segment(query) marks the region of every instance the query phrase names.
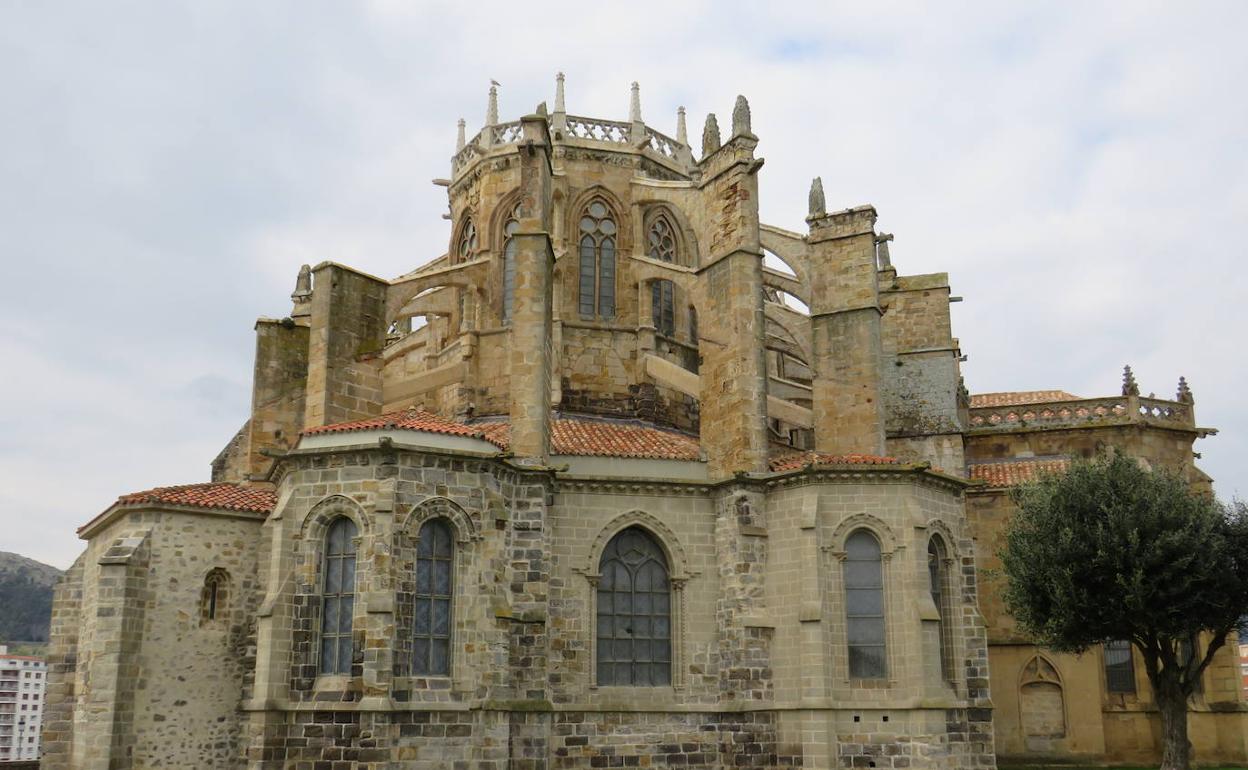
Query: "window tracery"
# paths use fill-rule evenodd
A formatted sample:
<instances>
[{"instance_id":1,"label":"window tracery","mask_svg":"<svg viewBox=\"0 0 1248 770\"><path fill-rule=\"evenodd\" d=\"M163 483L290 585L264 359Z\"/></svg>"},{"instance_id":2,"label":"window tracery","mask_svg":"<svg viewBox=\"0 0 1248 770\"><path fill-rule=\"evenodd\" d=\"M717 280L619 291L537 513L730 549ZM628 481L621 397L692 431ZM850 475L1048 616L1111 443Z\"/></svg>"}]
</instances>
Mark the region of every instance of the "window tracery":
<instances>
[{"instance_id":1,"label":"window tracery","mask_svg":"<svg viewBox=\"0 0 1248 770\"><path fill-rule=\"evenodd\" d=\"M652 282L652 318L657 331L669 337L675 335L674 298L674 285L671 280L661 279ZM651 221L647 234L647 254L650 258L671 263L677 262L677 253L675 232L667 218L659 214Z\"/></svg>"},{"instance_id":2,"label":"window tracery","mask_svg":"<svg viewBox=\"0 0 1248 770\"><path fill-rule=\"evenodd\" d=\"M610 209L602 199L596 198L586 206L579 222L579 312L583 317L613 318L615 314L615 258L617 227Z\"/></svg>"}]
</instances>

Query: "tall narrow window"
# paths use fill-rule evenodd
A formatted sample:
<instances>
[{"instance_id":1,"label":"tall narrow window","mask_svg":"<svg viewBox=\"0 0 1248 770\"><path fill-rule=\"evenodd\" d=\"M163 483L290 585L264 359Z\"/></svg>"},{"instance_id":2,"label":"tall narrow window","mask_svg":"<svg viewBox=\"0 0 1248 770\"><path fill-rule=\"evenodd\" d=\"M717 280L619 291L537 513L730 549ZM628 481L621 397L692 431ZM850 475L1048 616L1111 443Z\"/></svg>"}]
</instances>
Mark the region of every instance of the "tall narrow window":
<instances>
[{"instance_id":1,"label":"tall narrow window","mask_svg":"<svg viewBox=\"0 0 1248 770\"><path fill-rule=\"evenodd\" d=\"M618 533L605 548L600 564L597 597L597 680L599 685L657 686L671 684L671 593L667 561L661 549L650 534L637 526Z\"/></svg>"},{"instance_id":2,"label":"tall narrow window","mask_svg":"<svg viewBox=\"0 0 1248 770\"><path fill-rule=\"evenodd\" d=\"M451 527L446 519L436 518L426 522L419 531L416 553L416 571L413 632L413 673L420 675L447 676L450 672L450 642L452 623L452 601L454 554L454 546Z\"/></svg>"},{"instance_id":3,"label":"tall narrow window","mask_svg":"<svg viewBox=\"0 0 1248 770\"><path fill-rule=\"evenodd\" d=\"M1116 640L1105 643L1103 651L1107 688L1108 692L1112 693L1135 694L1136 690L1131 642L1123 640Z\"/></svg>"},{"instance_id":4,"label":"tall narrow window","mask_svg":"<svg viewBox=\"0 0 1248 770\"><path fill-rule=\"evenodd\" d=\"M502 315L504 323L510 322L513 313L516 276L516 257L517 243L514 237L519 228L520 206L518 202L513 209L504 225L503 232L504 241L503 256L503 273L502 277L503 291L503 300Z\"/></svg>"},{"instance_id":5,"label":"tall narrow window","mask_svg":"<svg viewBox=\"0 0 1248 770\"><path fill-rule=\"evenodd\" d=\"M579 307L581 316L609 319L615 316L615 254L617 229L608 207L601 199L594 199L586 208L580 220Z\"/></svg>"},{"instance_id":6,"label":"tall narrow window","mask_svg":"<svg viewBox=\"0 0 1248 770\"><path fill-rule=\"evenodd\" d=\"M225 617L228 608L229 582L228 572L220 568L214 568L206 575L201 595L201 625Z\"/></svg>"},{"instance_id":7,"label":"tall narrow window","mask_svg":"<svg viewBox=\"0 0 1248 770\"><path fill-rule=\"evenodd\" d=\"M868 531L859 529L847 538L844 565L849 673L851 678L883 678L886 674L886 660L883 573L879 540Z\"/></svg>"},{"instance_id":8,"label":"tall narrow window","mask_svg":"<svg viewBox=\"0 0 1248 770\"><path fill-rule=\"evenodd\" d=\"M675 330L674 307L674 286L672 281L664 279L652 281L652 317L657 331L667 336L674 336ZM672 227L665 216L659 215L651 221L647 234L647 254L650 258L667 262L675 262L677 257L675 235Z\"/></svg>"},{"instance_id":9,"label":"tall narrow window","mask_svg":"<svg viewBox=\"0 0 1248 770\"><path fill-rule=\"evenodd\" d=\"M699 331L698 328L698 315L695 307L690 305L688 309L689 315L689 329L691 349L688 351L686 367L691 372L698 373L700 366Z\"/></svg>"},{"instance_id":10,"label":"tall narrow window","mask_svg":"<svg viewBox=\"0 0 1248 770\"><path fill-rule=\"evenodd\" d=\"M469 261L475 253L478 245L476 228L471 218L468 218L462 227L459 240L454 257L454 261L458 263Z\"/></svg>"},{"instance_id":11,"label":"tall narrow window","mask_svg":"<svg viewBox=\"0 0 1248 770\"><path fill-rule=\"evenodd\" d=\"M329 527L327 532L322 571L322 599L321 642L319 668L320 674L350 674L352 661L352 631L355 579L357 529L353 521L339 516Z\"/></svg>"},{"instance_id":12,"label":"tall narrow window","mask_svg":"<svg viewBox=\"0 0 1248 770\"><path fill-rule=\"evenodd\" d=\"M940 663L943 678L947 681L953 680L953 669L951 629L949 624L950 614L948 610L946 593L947 571L945 567L946 555L944 545L940 538L934 536L929 540L928 553L929 582L931 597L939 616L939 626L938 630Z\"/></svg>"}]
</instances>

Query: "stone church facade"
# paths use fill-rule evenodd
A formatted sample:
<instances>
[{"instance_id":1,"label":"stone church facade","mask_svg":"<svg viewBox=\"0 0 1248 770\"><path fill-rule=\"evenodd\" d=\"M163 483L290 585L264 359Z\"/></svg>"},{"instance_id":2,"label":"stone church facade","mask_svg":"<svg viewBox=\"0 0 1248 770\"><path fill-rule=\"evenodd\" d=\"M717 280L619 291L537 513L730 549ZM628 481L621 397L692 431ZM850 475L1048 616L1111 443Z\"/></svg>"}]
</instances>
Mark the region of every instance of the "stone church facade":
<instances>
[{"instance_id":1,"label":"stone church facade","mask_svg":"<svg viewBox=\"0 0 1248 770\"><path fill-rule=\"evenodd\" d=\"M257 321L252 415L212 465L212 482L129 493L78 530L87 548L57 588L43 744L45 768L544 768L623 767L994 768L998 753L1111 756L1130 740L1141 757L1153 750L1144 680L1131 703L1107 704L1090 677L1099 659L1049 656L1018 639L981 578L1009 504L1002 490L1035 472L1118 445L1193 474L1191 443L1197 436L1190 398L1078 400L1003 393L972 399L962 386L947 274L899 275L870 205L828 212L819 180L812 185L806 232L795 233L759 222L756 145L747 102L738 97L728 131L708 117L696 159L680 111L675 138L645 124L634 84L627 122L568 115L560 75L554 107L502 123L492 90L484 129L470 139L461 128L447 189L452 230L447 254L390 281L330 261L300 271L289 316ZM1207 694L1208 755L1243 761L1242 695L1213 674ZM1136 726L1089 731L1120 717Z\"/></svg>"}]
</instances>

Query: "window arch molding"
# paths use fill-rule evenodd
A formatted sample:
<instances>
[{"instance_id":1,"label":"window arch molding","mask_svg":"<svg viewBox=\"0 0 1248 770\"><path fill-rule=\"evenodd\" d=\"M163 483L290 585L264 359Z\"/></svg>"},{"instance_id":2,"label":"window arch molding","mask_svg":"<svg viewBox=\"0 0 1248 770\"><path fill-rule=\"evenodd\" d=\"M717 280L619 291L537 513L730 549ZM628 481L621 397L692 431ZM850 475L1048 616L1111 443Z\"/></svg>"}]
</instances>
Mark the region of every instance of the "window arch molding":
<instances>
[{"instance_id":1,"label":"window arch molding","mask_svg":"<svg viewBox=\"0 0 1248 770\"><path fill-rule=\"evenodd\" d=\"M414 537L426 521L439 517L448 519L451 523L457 545L467 546L482 537L476 524L468 513L460 506L448 498L435 495L412 506L405 516L401 519L396 531L406 532Z\"/></svg>"},{"instance_id":2,"label":"window arch molding","mask_svg":"<svg viewBox=\"0 0 1248 770\"><path fill-rule=\"evenodd\" d=\"M574 256L580 239L579 221L581 212L596 198L601 200L607 205L610 215L617 225L616 248L617 258L630 253L634 240L629 209L619 197L602 185L593 185L581 191L569 199L564 219L564 234L568 255Z\"/></svg>"},{"instance_id":3,"label":"window arch molding","mask_svg":"<svg viewBox=\"0 0 1248 770\"><path fill-rule=\"evenodd\" d=\"M589 642L590 660L587 674L591 689L597 689L597 633L596 628L598 587L600 578L599 569L608 546L619 535L629 529L640 529L650 536L661 551L667 562L668 578L671 588L670 618L671 626L671 679L670 686L679 690L685 686L686 613L685 586L688 580L701 573L689 570L687 555L674 533L656 517L643 511L633 510L615 517L602 528L592 543L582 567L573 569L586 577L585 632Z\"/></svg>"},{"instance_id":4,"label":"window arch molding","mask_svg":"<svg viewBox=\"0 0 1248 770\"><path fill-rule=\"evenodd\" d=\"M850 535L861 529L865 529L875 536L880 543L882 557L887 560L898 550L904 548L899 542L891 527L881 519L870 514L860 513L849 516L843 520L833 531L829 539L829 545L824 548L830 551L833 555L840 556L844 555L846 542Z\"/></svg>"},{"instance_id":5,"label":"window arch molding","mask_svg":"<svg viewBox=\"0 0 1248 770\"><path fill-rule=\"evenodd\" d=\"M305 543L322 543L329 526L339 515L348 518L356 525L358 536L361 540L371 534L371 526L361 506L353 500L343 495L331 495L316 503L305 516L298 537ZM320 544L317 548L319 554Z\"/></svg>"},{"instance_id":6,"label":"window arch molding","mask_svg":"<svg viewBox=\"0 0 1248 770\"><path fill-rule=\"evenodd\" d=\"M675 244L675 258L673 263L684 267L697 268L700 262L697 246L696 234L679 208L664 201L657 202L642 202L643 213L640 219L640 230L638 234L640 247L637 251L648 257L650 248L649 233L656 220L664 219L671 228Z\"/></svg>"},{"instance_id":7,"label":"window arch molding","mask_svg":"<svg viewBox=\"0 0 1248 770\"><path fill-rule=\"evenodd\" d=\"M466 210L459 217L453 232L448 256L450 264L459 264L474 259L481 251L484 245L481 230L477 223L477 219L471 210Z\"/></svg>"}]
</instances>

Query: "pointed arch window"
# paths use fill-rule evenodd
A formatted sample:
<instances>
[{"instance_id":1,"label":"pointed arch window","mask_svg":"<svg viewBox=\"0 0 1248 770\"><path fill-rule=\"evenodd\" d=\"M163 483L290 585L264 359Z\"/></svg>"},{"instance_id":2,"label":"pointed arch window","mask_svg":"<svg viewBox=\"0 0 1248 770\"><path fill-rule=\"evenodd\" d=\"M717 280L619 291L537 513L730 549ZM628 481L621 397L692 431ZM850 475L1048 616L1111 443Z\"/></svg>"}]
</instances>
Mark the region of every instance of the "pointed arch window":
<instances>
[{"instance_id":1,"label":"pointed arch window","mask_svg":"<svg viewBox=\"0 0 1248 770\"><path fill-rule=\"evenodd\" d=\"M319 668L320 674L350 674L352 662L352 630L354 606L357 527L351 520L340 516L332 522L327 530L322 568L321 615L321 638Z\"/></svg>"},{"instance_id":2,"label":"pointed arch window","mask_svg":"<svg viewBox=\"0 0 1248 770\"><path fill-rule=\"evenodd\" d=\"M938 624L939 651L942 675L947 682L954 679L953 666L949 597L947 587L948 580L947 559L944 543L939 536L934 536L929 540L928 551L928 565L930 594L939 617Z\"/></svg>"},{"instance_id":3,"label":"pointed arch window","mask_svg":"<svg viewBox=\"0 0 1248 770\"><path fill-rule=\"evenodd\" d=\"M864 679L884 678L886 674L886 649L883 574L880 542L870 531L859 529L847 538L845 546L844 576L849 674L851 678Z\"/></svg>"},{"instance_id":4,"label":"pointed arch window","mask_svg":"<svg viewBox=\"0 0 1248 770\"><path fill-rule=\"evenodd\" d=\"M465 220L465 222L461 229L460 236L455 253L455 261L458 263L469 261L476 252L478 244L477 232L473 221L470 217Z\"/></svg>"},{"instance_id":5,"label":"pointed arch window","mask_svg":"<svg viewBox=\"0 0 1248 770\"><path fill-rule=\"evenodd\" d=\"M446 676L450 675L454 552L453 530L446 518L433 518L423 524L418 533L415 567L416 571L413 616L413 674L429 676Z\"/></svg>"},{"instance_id":6,"label":"pointed arch window","mask_svg":"<svg viewBox=\"0 0 1248 770\"><path fill-rule=\"evenodd\" d=\"M652 319L658 332L667 336L675 336L674 302L674 286L671 280L661 279L652 282ZM677 253L675 232L666 216L658 215L651 222L647 231L647 254L650 258L674 264L677 260Z\"/></svg>"},{"instance_id":7,"label":"pointed arch window","mask_svg":"<svg viewBox=\"0 0 1248 770\"><path fill-rule=\"evenodd\" d=\"M667 559L653 536L640 527L630 527L617 534L608 544L601 557L597 593L597 681L598 685L658 686L671 684L671 586Z\"/></svg>"},{"instance_id":8,"label":"pointed arch window","mask_svg":"<svg viewBox=\"0 0 1248 770\"><path fill-rule=\"evenodd\" d=\"M617 227L610 209L602 199L594 199L586 207L579 222L579 312L583 317L613 318L615 314L615 259Z\"/></svg>"},{"instance_id":9,"label":"pointed arch window","mask_svg":"<svg viewBox=\"0 0 1248 770\"><path fill-rule=\"evenodd\" d=\"M514 237L519 228L520 210L520 204L516 203L503 226L503 263L502 278L503 292L502 315L503 323L509 323L513 315L516 275L516 252L518 245Z\"/></svg>"}]
</instances>

